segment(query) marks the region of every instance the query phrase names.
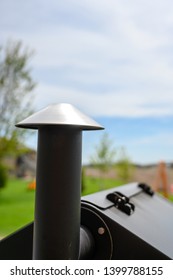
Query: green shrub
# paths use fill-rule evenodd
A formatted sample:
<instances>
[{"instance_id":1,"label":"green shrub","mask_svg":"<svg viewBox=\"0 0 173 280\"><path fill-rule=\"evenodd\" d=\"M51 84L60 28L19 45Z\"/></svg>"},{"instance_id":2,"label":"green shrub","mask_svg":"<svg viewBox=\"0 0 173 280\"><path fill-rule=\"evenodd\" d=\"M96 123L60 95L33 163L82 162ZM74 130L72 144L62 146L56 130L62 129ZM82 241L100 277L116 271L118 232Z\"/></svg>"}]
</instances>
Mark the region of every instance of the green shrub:
<instances>
[{"instance_id":1,"label":"green shrub","mask_svg":"<svg viewBox=\"0 0 173 280\"><path fill-rule=\"evenodd\" d=\"M8 174L7 176L7 171L4 165L0 164L0 188L6 187L5 186L7 182Z\"/></svg>"}]
</instances>

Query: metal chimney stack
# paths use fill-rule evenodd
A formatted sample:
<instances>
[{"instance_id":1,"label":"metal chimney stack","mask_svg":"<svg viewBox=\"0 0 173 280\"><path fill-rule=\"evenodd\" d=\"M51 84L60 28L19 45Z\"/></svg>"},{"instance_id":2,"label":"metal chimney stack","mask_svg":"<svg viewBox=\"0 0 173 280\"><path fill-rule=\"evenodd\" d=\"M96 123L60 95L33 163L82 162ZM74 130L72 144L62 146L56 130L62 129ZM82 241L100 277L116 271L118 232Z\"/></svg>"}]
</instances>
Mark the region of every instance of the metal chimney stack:
<instances>
[{"instance_id":1,"label":"metal chimney stack","mask_svg":"<svg viewBox=\"0 0 173 280\"><path fill-rule=\"evenodd\" d=\"M81 159L82 137L82 130L96 130L104 128L69 104L64 103L50 106L34 114L16 125L17 127L34 129L38 129L37 169L36 176L36 190L35 213L33 241L33 259L78 259L79 255L80 223L80 208L81 186Z\"/></svg>"}]
</instances>

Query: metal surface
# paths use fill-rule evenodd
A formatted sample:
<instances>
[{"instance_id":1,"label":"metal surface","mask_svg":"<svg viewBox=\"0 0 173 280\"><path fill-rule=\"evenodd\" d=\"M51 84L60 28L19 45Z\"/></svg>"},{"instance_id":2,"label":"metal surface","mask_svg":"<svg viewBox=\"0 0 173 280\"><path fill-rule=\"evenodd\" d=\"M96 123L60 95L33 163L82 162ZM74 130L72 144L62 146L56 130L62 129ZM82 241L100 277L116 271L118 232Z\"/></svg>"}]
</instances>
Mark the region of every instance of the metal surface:
<instances>
[{"instance_id":1,"label":"metal surface","mask_svg":"<svg viewBox=\"0 0 173 280\"><path fill-rule=\"evenodd\" d=\"M33 223L32 223L18 230L1 240L0 241L0 260L30 260L32 259L32 255L33 235Z\"/></svg>"},{"instance_id":2,"label":"metal surface","mask_svg":"<svg viewBox=\"0 0 173 280\"><path fill-rule=\"evenodd\" d=\"M173 204L159 195L158 194L150 195L140 188L138 187L139 183L132 183L119 187L113 188L111 192L120 192L130 198L130 202L135 206L135 210L132 215L129 216L124 213L115 207L113 202L111 202L106 198L110 191L110 190L101 191L101 192L82 197L82 201L85 207L91 210L100 216L106 223L110 230L113 241L113 252L112 259L173 259L173 244L172 240L173 226Z\"/></svg>"},{"instance_id":3,"label":"metal surface","mask_svg":"<svg viewBox=\"0 0 173 280\"><path fill-rule=\"evenodd\" d=\"M38 128L37 172L36 177L36 193L35 214L33 244L33 259L78 259L79 255L80 216L81 171L81 159L82 137L82 130L102 129L102 127L69 104L57 104L46 108L17 124L17 127L28 128Z\"/></svg>"},{"instance_id":4,"label":"metal surface","mask_svg":"<svg viewBox=\"0 0 173 280\"><path fill-rule=\"evenodd\" d=\"M20 122L15 126L19 127L24 128L38 129L39 127L52 125L72 126L76 126L80 128L82 129L80 130L93 130L102 129L104 128L92 119L87 116L70 104L66 103L59 103L61 104L57 104L51 105L43 109Z\"/></svg>"},{"instance_id":5,"label":"metal surface","mask_svg":"<svg viewBox=\"0 0 173 280\"><path fill-rule=\"evenodd\" d=\"M80 260L85 259L85 260L90 259L92 259L95 251L95 241L93 236L90 231L89 231L87 227L81 226L80 229L80 249L79 258Z\"/></svg>"}]
</instances>

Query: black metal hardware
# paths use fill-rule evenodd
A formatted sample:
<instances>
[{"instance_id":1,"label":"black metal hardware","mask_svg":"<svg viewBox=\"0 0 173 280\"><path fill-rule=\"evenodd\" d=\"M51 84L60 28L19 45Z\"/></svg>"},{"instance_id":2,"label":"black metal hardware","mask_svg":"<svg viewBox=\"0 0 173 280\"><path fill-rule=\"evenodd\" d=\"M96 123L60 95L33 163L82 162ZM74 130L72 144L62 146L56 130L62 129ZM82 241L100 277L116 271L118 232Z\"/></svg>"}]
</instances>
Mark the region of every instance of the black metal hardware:
<instances>
[{"instance_id":1,"label":"black metal hardware","mask_svg":"<svg viewBox=\"0 0 173 280\"><path fill-rule=\"evenodd\" d=\"M138 186L140 188L147 194L151 196L155 195L154 194L154 191L152 190L150 186L144 183L139 183Z\"/></svg>"},{"instance_id":2,"label":"black metal hardware","mask_svg":"<svg viewBox=\"0 0 173 280\"><path fill-rule=\"evenodd\" d=\"M128 215L130 215L134 212L135 208L134 204L131 203L129 198L121 193L119 192L115 192L111 193L107 195L107 199L114 203L115 207L117 208Z\"/></svg>"}]
</instances>

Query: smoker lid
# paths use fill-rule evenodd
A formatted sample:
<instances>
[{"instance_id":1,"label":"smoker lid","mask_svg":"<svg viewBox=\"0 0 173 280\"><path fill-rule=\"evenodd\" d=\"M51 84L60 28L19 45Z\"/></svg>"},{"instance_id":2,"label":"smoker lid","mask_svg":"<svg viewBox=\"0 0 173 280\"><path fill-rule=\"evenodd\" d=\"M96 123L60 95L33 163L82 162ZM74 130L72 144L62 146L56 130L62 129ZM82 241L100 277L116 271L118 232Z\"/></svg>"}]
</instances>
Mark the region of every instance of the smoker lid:
<instances>
[{"instance_id":1,"label":"smoker lid","mask_svg":"<svg viewBox=\"0 0 173 280\"><path fill-rule=\"evenodd\" d=\"M82 201L88 204L97 208L100 213L102 213L118 224L122 227L129 231L151 245L158 250L163 253L167 256L173 259L173 244L172 240L173 226L173 204L163 197L156 193L152 196L148 195L142 190L138 187L138 183L132 183L123 186L103 191L82 197ZM120 192L124 195L130 198L130 202L133 203L135 207L135 211L129 216L116 208L114 204L106 198L108 194L114 192Z\"/></svg>"},{"instance_id":2,"label":"smoker lid","mask_svg":"<svg viewBox=\"0 0 173 280\"><path fill-rule=\"evenodd\" d=\"M71 104L65 103L61 103L57 104L51 105L35 113L17 124L16 125L17 127L26 128L37 129L42 126L51 125L72 126L78 127L79 128L83 130L95 130L104 129L102 126L92 119L86 115L81 112L73 106Z\"/></svg>"}]
</instances>

